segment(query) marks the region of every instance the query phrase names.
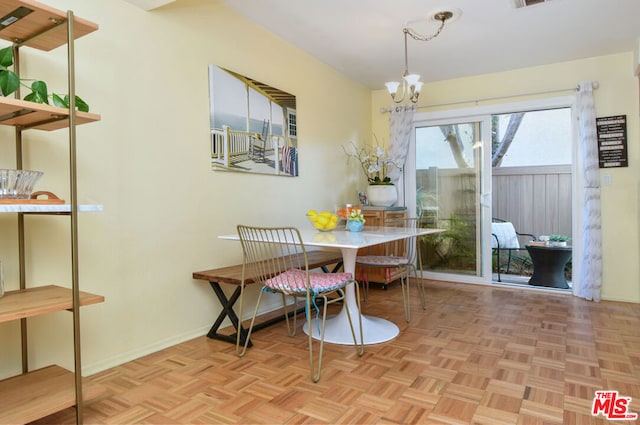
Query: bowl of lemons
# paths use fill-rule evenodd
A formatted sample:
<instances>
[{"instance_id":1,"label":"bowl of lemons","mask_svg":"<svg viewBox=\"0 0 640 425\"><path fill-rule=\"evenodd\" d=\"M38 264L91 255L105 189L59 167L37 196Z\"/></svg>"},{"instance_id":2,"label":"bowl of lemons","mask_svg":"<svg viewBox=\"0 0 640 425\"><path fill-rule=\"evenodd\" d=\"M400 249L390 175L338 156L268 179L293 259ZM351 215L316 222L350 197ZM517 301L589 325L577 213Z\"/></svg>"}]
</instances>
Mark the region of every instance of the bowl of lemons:
<instances>
[{"instance_id":1,"label":"bowl of lemons","mask_svg":"<svg viewBox=\"0 0 640 425\"><path fill-rule=\"evenodd\" d=\"M315 210L310 210L307 212L307 216L317 230L324 231L330 231L335 229L339 219L337 215L331 212L327 211L323 211L319 213Z\"/></svg>"}]
</instances>

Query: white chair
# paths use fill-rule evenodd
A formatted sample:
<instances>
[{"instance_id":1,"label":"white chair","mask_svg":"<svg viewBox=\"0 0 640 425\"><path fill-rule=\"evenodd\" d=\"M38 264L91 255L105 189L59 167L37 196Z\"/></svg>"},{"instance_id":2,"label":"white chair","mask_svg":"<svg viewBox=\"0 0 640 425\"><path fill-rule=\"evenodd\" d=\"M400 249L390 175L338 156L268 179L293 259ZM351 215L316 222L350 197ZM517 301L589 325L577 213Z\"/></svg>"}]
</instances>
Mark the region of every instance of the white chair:
<instances>
[{"instance_id":1,"label":"white chair","mask_svg":"<svg viewBox=\"0 0 640 425\"><path fill-rule=\"evenodd\" d=\"M508 251L506 274L509 274L512 257L512 251L526 251L526 248L521 247L519 237L524 236L536 240L535 235L524 233L518 233L515 229L514 225L510 222L494 218L492 221L492 249L496 254L497 258L496 265L498 278L498 282L501 282L501 251Z\"/></svg>"}]
</instances>

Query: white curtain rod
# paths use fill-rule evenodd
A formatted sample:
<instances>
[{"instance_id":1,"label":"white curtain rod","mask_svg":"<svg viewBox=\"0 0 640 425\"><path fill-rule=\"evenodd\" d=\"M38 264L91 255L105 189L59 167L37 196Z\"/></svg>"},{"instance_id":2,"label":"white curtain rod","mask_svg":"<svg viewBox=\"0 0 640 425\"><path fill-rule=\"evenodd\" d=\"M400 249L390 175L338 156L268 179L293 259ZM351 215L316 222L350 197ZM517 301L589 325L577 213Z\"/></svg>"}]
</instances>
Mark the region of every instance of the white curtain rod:
<instances>
[{"instance_id":1,"label":"white curtain rod","mask_svg":"<svg viewBox=\"0 0 640 425\"><path fill-rule=\"evenodd\" d=\"M578 91L579 85L574 87L536 92L521 93L519 94L473 99L462 100L458 101L445 103L424 105L415 105L418 109L444 106L448 106L467 103L474 103L497 100L518 97L547 94L569 91ZM380 113L387 113L391 112L392 108L381 108ZM599 86L599 82L592 82L593 89L597 89ZM401 108L404 106L395 106L395 108Z\"/></svg>"}]
</instances>

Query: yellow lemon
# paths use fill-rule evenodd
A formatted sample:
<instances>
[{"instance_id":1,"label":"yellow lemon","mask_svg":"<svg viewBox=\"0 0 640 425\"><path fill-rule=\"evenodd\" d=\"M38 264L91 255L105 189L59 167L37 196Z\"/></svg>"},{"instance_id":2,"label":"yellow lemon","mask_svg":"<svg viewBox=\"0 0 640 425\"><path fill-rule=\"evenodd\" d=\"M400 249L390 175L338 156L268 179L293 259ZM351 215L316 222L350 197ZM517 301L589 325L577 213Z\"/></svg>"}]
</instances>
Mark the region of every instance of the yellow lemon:
<instances>
[{"instance_id":1,"label":"yellow lemon","mask_svg":"<svg viewBox=\"0 0 640 425\"><path fill-rule=\"evenodd\" d=\"M324 216L321 214L317 219L316 223L321 226L322 226L322 228L326 227L327 223L329 223L329 217L325 216Z\"/></svg>"}]
</instances>

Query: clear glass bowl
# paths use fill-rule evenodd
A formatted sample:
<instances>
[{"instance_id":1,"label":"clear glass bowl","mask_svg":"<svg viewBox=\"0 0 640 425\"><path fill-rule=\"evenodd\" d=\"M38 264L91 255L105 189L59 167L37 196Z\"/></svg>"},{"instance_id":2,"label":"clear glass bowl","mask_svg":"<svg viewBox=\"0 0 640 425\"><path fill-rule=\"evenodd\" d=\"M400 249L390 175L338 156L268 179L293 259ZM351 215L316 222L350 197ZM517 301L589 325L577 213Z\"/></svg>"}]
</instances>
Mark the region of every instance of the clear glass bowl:
<instances>
[{"instance_id":1,"label":"clear glass bowl","mask_svg":"<svg viewBox=\"0 0 640 425\"><path fill-rule=\"evenodd\" d=\"M44 173L40 171L21 170L11 169L0 169L0 199L28 199L33 191L33 188L38 180L41 178Z\"/></svg>"}]
</instances>

